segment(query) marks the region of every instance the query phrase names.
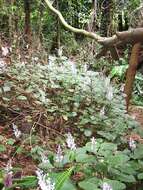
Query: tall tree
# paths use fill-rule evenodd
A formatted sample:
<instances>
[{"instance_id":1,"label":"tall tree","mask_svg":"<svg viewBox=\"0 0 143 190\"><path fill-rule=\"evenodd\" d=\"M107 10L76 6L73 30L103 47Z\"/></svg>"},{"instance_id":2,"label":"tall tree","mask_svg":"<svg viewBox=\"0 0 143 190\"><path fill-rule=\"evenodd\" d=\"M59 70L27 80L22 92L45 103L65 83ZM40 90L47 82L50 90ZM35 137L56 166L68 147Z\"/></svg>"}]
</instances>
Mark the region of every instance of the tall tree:
<instances>
[{"instance_id":1,"label":"tall tree","mask_svg":"<svg viewBox=\"0 0 143 190\"><path fill-rule=\"evenodd\" d=\"M25 17L25 21L24 32L26 44L27 42L29 44L31 40L31 19L30 21L31 10L30 3L31 5L31 0L24 0L24 5Z\"/></svg>"},{"instance_id":2,"label":"tall tree","mask_svg":"<svg viewBox=\"0 0 143 190\"><path fill-rule=\"evenodd\" d=\"M102 1L99 1L99 5L101 12L101 21L100 30L101 36L109 36L112 32L112 27L113 11L113 0L107 0L109 1L104 0L100 0Z\"/></svg>"}]
</instances>

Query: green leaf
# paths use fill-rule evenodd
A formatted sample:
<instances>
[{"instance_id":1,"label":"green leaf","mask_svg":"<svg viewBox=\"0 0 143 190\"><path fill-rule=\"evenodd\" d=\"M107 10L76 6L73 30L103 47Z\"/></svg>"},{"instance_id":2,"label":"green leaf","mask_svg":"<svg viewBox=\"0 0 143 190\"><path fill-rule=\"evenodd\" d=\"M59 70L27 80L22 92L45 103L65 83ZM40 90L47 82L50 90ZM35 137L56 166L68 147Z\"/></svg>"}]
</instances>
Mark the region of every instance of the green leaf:
<instances>
[{"instance_id":1,"label":"green leaf","mask_svg":"<svg viewBox=\"0 0 143 190\"><path fill-rule=\"evenodd\" d=\"M11 138L7 140L7 144L9 145L13 145L15 142L15 140Z\"/></svg>"},{"instance_id":2,"label":"green leaf","mask_svg":"<svg viewBox=\"0 0 143 190\"><path fill-rule=\"evenodd\" d=\"M78 186L83 190L100 190L100 189L99 187L98 189L100 180L98 178L94 177L93 178L87 179L78 183Z\"/></svg>"},{"instance_id":3,"label":"green leaf","mask_svg":"<svg viewBox=\"0 0 143 190\"><path fill-rule=\"evenodd\" d=\"M102 143L98 152L98 154L107 157L105 156L109 156L113 154L117 149L117 145L112 143Z\"/></svg>"},{"instance_id":4,"label":"green leaf","mask_svg":"<svg viewBox=\"0 0 143 190\"><path fill-rule=\"evenodd\" d=\"M37 180L36 176L28 176L24 177L22 179L18 179L14 180L14 185L11 187L18 187L16 186L23 188L33 188L37 186Z\"/></svg>"},{"instance_id":5,"label":"green leaf","mask_svg":"<svg viewBox=\"0 0 143 190\"><path fill-rule=\"evenodd\" d=\"M120 173L120 174L116 176L117 179L123 182L134 183L136 182L136 180L134 176L133 175L129 175Z\"/></svg>"},{"instance_id":6,"label":"green leaf","mask_svg":"<svg viewBox=\"0 0 143 190\"><path fill-rule=\"evenodd\" d=\"M25 96L21 96L23 95L17 97L18 100L23 100L21 101L27 100L27 97Z\"/></svg>"},{"instance_id":7,"label":"green leaf","mask_svg":"<svg viewBox=\"0 0 143 190\"><path fill-rule=\"evenodd\" d=\"M134 150L134 154L133 158L136 159L142 159L143 157L143 144L142 144L138 145L138 147Z\"/></svg>"},{"instance_id":8,"label":"green leaf","mask_svg":"<svg viewBox=\"0 0 143 190\"><path fill-rule=\"evenodd\" d=\"M126 189L126 185L125 184L121 182L116 180L104 179L103 182L107 182L112 188L114 190L121 190Z\"/></svg>"},{"instance_id":9,"label":"green leaf","mask_svg":"<svg viewBox=\"0 0 143 190\"><path fill-rule=\"evenodd\" d=\"M136 169L134 169L128 162L119 167L119 169L122 173L129 174L136 174Z\"/></svg>"},{"instance_id":10,"label":"green leaf","mask_svg":"<svg viewBox=\"0 0 143 190\"><path fill-rule=\"evenodd\" d=\"M6 151L6 147L5 146L1 144L0 147L0 152L2 152Z\"/></svg>"},{"instance_id":11,"label":"green leaf","mask_svg":"<svg viewBox=\"0 0 143 190\"><path fill-rule=\"evenodd\" d=\"M110 141L111 141L115 140L116 136L116 134L112 134L104 131L98 131L97 134L101 135L101 136Z\"/></svg>"},{"instance_id":12,"label":"green leaf","mask_svg":"<svg viewBox=\"0 0 143 190\"><path fill-rule=\"evenodd\" d=\"M92 134L92 130L86 129L85 131L84 129L84 134L86 137L90 137Z\"/></svg>"},{"instance_id":13,"label":"green leaf","mask_svg":"<svg viewBox=\"0 0 143 190\"><path fill-rule=\"evenodd\" d=\"M4 140L4 136L0 135L0 141L3 141Z\"/></svg>"},{"instance_id":14,"label":"green leaf","mask_svg":"<svg viewBox=\"0 0 143 190\"><path fill-rule=\"evenodd\" d=\"M115 154L117 155L112 155L108 157L108 162L111 168L112 167L116 167L124 165L130 158L126 155L119 153Z\"/></svg>"},{"instance_id":15,"label":"green leaf","mask_svg":"<svg viewBox=\"0 0 143 190\"><path fill-rule=\"evenodd\" d=\"M117 150L117 145L113 143L102 143L100 147L100 151L108 150L115 151Z\"/></svg>"},{"instance_id":16,"label":"green leaf","mask_svg":"<svg viewBox=\"0 0 143 190\"><path fill-rule=\"evenodd\" d=\"M61 188L60 190L77 190L75 186L72 184L71 180L69 180L65 181L65 182Z\"/></svg>"},{"instance_id":17,"label":"green leaf","mask_svg":"<svg viewBox=\"0 0 143 190\"><path fill-rule=\"evenodd\" d=\"M99 149L100 145L99 142L96 141L96 143L92 145L91 141L90 143L89 141L86 145L86 149L88 152L92 152L96 154L98 149Z\"/></svg>"},{"instance_id":18,"label":"green leaf","mask_svg":"<svg viewBox=\"0 0 143 190\"><path fill-rule=\"evenodd\" d=\"M139 173L141 174L138 174L137 178L138 176L138 179L143 180L143 173Z\"/></svg>"},{"instance_id":19,"label":"green leaf","mask_svg":"<svg viewBox=\"0 0 143 190\"><path fill-rule=\"evenodd\" d=\"M39 166L39 168L44 169L53 169L54 168L52 164L49 162L47 163L41 163L37 166Z\"/></svg>"},{"instance_id":20,"label":"green leaf","mask_svg":"<svg viewBox=\"0 0 143 190\"><path fill-rule=\"evenodd\" d=\"M74 168L75 167L72 167L70 168L66 171L59 175L59 176L56 180L55 190L60 190L65 182L67 180L68 180Z\"/></svg>"},{"instance_id":21,"label":"green leaf","mask_svg":"<svg viewBox=\"0 0 143 190\"><path fill-rule=\"evenodd\" d=\"M95 156L86 154L80 154L76 155L76 162L87 163L91 163L95 162Z\"/></svg>"},{"instance_id":22,"label":"green leaf","mask_svg":"<svg viewBox=\"0 0 143 190\"><path fill-rule=\"evenodd\" d=\"M122 76L125 72L125 71L128 67L128 65L122 65L118 66L114 66L111 72L111 76L113 77L117 76L122 77Z\"/></svg>"}]
</instances>

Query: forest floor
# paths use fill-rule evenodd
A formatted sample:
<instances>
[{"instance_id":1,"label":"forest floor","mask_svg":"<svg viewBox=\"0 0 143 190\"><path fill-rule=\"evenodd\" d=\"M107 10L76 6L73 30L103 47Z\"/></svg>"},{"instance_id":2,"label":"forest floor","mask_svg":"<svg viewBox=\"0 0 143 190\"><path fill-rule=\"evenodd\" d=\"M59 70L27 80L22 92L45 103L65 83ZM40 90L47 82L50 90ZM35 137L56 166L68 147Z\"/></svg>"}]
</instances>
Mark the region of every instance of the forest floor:
<instances>
[{"instance_id":1,"label":"forest floor","mask_svg":"<svg viewBox=\"0 0 143 190\"><path fill-rule=\"evenodd\" d=\"M33 161L32 157L28 155L28 150L29 152L31 148L29 144L24 145L21 141L22 140L18 140L14 142L14 146L9 146L11 145L7 144L7 139L12 138L13 138L13 131L9 127L4 124L1 123L0 128L0 134L2 134L4 138L2 144L5 145L8 150L8 151L4 153L2 151L0 154L0 168L5 168L9 159L12 159L12 165L16 165L21 169L15 174L19 177L29 175L34 175L35 173L37 163ZM130 109L129 113L134 119L140 123L142 128L143 128L143 107L137 106L133 105L135 106L131 106ZM17 147L19 147L23 144L24 153L22 150L21 153L15 153L15 148Z\"/></svg>"},{"instance_id":2,"label":"forest floor","mask_svg":"<svg viewBox=\"0 0 143 190\"><path fill-rule=\"evenodd\" d=\"M129 112L130 115L137 121L141 124L141 125L143 129L143 107L137 106L131 106Z\"/></svg>"}]
</instances>

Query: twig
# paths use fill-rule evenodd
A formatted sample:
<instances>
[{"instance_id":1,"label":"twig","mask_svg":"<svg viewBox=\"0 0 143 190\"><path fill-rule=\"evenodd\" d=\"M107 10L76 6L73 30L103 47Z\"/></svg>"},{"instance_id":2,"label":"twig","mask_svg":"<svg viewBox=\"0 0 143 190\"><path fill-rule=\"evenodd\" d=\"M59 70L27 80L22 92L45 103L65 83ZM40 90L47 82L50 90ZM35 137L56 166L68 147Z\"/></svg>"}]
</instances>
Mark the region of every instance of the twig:
<instances>
[{"instance_id":1,"label":"twig","mask_svg":"<svg viewBox=\"0 0 143 190\"><path fill-rule=\"evenodd\" d=\"M37 122L35 122L35 123L44 128L48 128L56 133L61 136L65 138L64 135L63 135L55 129L51 128L50 126L46 126Z\"/></svg>"}]
</instances>

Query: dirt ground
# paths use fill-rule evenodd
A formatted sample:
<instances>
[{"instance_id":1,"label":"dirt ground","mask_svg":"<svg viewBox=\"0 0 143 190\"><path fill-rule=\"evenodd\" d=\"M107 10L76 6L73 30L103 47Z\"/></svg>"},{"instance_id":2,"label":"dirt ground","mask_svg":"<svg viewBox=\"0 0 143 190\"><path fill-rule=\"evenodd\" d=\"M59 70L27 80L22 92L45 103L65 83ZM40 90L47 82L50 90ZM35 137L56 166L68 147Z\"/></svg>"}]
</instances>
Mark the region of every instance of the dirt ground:
<instances>
[{"instance_id":1,"label":"dirt ground","mask_svg":"<svg viewBox=\"0 0 143 190\"><path fill-rule=\"evenodd\" d=\"M135 118L135 120L139 122L143 128L143 107L137 106L131 106L129 110L129 114L134 118Z\"/></svg>"}]
</instances>

